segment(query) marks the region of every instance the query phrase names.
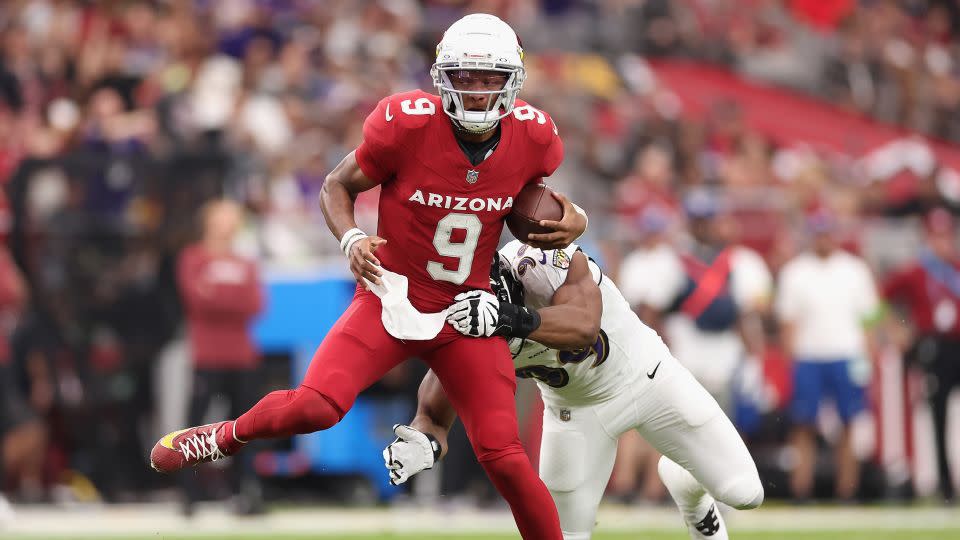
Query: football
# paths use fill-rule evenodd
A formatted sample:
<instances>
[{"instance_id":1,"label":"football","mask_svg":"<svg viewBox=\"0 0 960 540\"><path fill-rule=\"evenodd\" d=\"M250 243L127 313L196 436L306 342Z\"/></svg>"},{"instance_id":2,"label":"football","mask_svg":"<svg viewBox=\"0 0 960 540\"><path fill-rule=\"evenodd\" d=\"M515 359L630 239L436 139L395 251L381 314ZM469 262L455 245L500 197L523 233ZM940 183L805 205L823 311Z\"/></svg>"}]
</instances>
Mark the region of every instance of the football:
<instances>
[{"instance_id":1,"label":"football","mask_svg":"<svg viewBox=\"0 0 960 540\"><path fill-rule=\"evenodd\" d=\"M541 183L531 183L524 187L516 197L511 213L507 216L506 221L507 226L516 239L526 242L529 234L534 233L542 234L551 232L553 230L539 225L539 220L550 220L559 221L563 215L563 207L551 194L553 190Z\"/></svg>"}]
</instances>

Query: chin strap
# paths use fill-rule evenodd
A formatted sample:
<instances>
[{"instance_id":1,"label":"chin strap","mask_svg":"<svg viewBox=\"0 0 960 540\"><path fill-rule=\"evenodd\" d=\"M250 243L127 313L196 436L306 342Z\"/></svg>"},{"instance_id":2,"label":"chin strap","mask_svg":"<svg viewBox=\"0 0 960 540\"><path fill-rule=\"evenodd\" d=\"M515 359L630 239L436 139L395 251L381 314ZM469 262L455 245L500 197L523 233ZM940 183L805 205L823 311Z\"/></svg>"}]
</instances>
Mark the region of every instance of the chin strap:
<instances>
[{"instance_id":1,"label":"chin strap","mask_svg":"<svg viewBox=\"0 0 960 540\"><path fill-rule=\"evenodd\" d=\"M465 134L478 135L484 134L489 132L496 128L499 124L499 119L495 121L491 127L485 130L481 131L472 131L467 129L463 126L459 120L451 118L452 123L457 131Z\"/></svg>"}]
</instances>

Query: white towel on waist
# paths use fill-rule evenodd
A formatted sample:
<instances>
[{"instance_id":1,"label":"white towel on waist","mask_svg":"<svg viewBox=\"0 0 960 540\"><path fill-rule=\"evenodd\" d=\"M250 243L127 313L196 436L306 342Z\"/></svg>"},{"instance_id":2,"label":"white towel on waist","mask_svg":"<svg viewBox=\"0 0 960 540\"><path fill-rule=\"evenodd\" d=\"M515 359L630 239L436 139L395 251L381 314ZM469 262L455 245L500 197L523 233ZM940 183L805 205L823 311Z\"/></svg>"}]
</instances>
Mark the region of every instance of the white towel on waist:
<instances>
[{"instance_id":1,"label":"white towel on waist","mask_svg":"<svg viewBox=\"0 0 960 540\"><path fill-rule=\"evenodd\" d=\"M419 312L410 302L408 298L408 279L404 276L381 268L382 272L380 285L375 284L366 279L369 289L381 299L382 307L381 319L385 328L389 334L398 339L405 340L429 340L435 338L441 330L445 322L446 312L426 313Z\"/></svg>"}]
</instances>

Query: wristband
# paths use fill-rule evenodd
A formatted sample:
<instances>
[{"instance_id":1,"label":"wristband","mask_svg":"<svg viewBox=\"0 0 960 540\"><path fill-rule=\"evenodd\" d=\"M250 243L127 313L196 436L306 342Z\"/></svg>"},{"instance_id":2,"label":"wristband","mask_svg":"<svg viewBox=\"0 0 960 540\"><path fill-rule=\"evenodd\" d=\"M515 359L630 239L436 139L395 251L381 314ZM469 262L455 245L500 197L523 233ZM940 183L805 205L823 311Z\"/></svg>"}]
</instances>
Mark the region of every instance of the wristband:
<instances>
[{"instance_id":1,"label":"wristband","mask_svg":"<svg viewBox=\"0 0 960 540\"><path fill-rule=\"evenodd\" d=\"M526 338L540 326L541 322L540 314L535 310L505 302L499 302L498 325L492 335L507 337Z\"/></svg>"},{"instance_id":2,"label":"wristband","mask_svg":"<svg viewBox=\"0 0 960 540\"><path fill-rule=\"evenodd\" d=\"M350 250L355 242L368 236L360 228L352 228L343 235L340 241L340 247L344 254L349 257Z\"/></svg>"},{"instance_id":3,"label":"wristband","mask_svg":"<svg viewBox=\"0 0 960 540\"><path fill-rule=\"evenodd\" d=\"M576 204L571 202L571 204L576 212L580 214L585 218L586 222L585 231L589 224L589 218L584 210Z\"/></svg>"},{"instance_id":4,"label":"wristband","mask_svg":"<svg viewBox=\"0 0 960 540\"><path fill-rule=\"evenodd\" d=\"M429 440L434 459L434 463L438 462L442 453L442 447L438 440L430 433L424 433L428 440Z\"/></svg>"},{"instance_id":5,"label":"wristband","mask_svg":"<svg viewBox=\"0 0 960 540\"><path fill-rule=\"evenodd\" d=\"M345 251L348 244L354 237L362 237L367 235L360 229L355 227L350 229L344 233L340 240L340 247L342 251Z\"/></svg>"},{"instance_id":6,"label":"wristband","mask_svg":"<svg viewBox=\"0 0 960 540\"><path fill-rule=\"evenodd\" d=\"M351 239L348 242L344 250L345 255L349 258L350 251L355 243L367 237L364 233L360 235L356 235Z\"/></svg>"}]
</instances>

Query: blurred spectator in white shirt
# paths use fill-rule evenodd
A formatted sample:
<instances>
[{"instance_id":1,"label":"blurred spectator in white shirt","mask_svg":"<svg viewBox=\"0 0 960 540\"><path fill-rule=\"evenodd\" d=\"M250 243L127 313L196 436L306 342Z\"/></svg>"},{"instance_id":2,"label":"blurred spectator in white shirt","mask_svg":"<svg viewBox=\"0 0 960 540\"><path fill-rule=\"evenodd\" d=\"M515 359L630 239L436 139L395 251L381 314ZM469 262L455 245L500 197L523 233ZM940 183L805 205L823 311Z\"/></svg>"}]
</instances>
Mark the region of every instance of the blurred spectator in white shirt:
<instances>
[{"instance_id":1,"label":"blurred spectator in white shirt","mask_svg":"<svg viewBox=\"0 0 960 540\"><path fill-rule=\"evenodd\" d=\"M871 379L866 325L881 312L876 287L870 270L863 260L837 247L835 217L822 209L807 218L808 231L812 234L812 249L799 255L787 263L781 272L776 309L782 328L783 340L787 353L794 361L794 384L791 413L794 424L791 439L798 461L792 472L791 486L795 498L806 499L812 494L816 455L816 422L821 402L824 398L832 398L843 426L836 447L836 495L843 500L855 497L859 484L859 465L852 449L849 426L852 419L865 408L865 388Z\"/></svg>"}]
</instances>

